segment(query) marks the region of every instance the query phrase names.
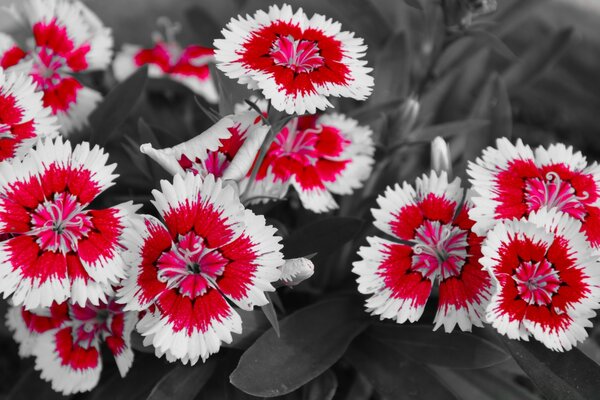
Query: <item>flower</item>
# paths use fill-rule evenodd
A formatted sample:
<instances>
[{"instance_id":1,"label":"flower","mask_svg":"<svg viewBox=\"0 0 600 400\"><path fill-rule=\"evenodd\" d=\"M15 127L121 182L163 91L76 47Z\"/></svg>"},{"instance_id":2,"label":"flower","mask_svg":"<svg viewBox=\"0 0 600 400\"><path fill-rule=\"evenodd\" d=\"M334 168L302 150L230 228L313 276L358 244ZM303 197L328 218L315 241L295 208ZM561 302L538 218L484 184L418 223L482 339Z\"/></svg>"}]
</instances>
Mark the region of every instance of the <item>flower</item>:
<instances>
[{"instance_id":1,"label":"flower","mask_svg":"<svg viewBox=\"0 0 600 400\"><path fill-rule=\"evenodd\" d=\"M140 148L141 152L147 155L172 174L184 174L188 172L204 177L209 174L219 178L238 182L245 178L249 171L263 142L268 130L260 121L253 112L245 111L224 117L211 127L199 135L187 141L170 148L154 149L150 143L143 144Z\"/></svg>"},{"instance_id":2,"label":"flower","mask_svg":"<svg viewBox=\"0 0 600 400\"><path fill-rule=\"evenodd\" d=\"M0 67L0 161L23 156L36 142L40 138L57 136L58 130L54 118L50 116L50 110L42 106L42 94L35 92L36 87L31 78L19 73L7 73Z\"/></svg>"},{"instance_id":3,"label":"flower","mask_svg":"<svg viewBox=\"0 0 600 400\"><path fill-rule=\"evenodd\" d=\"M359 291L370 296L366 302L367 311L384 318L394 319L399 323L417 321L421 316L435 280L439 281L439 300L434 330L444 324L445 332L451 332L456 324L464 331L470 331L473 325L481 327L484 319L484 311L491 292L491 278L479 263L481 242L483 238L470 231L473 223L468 216L468 210L473 206L467 199L461 208L463 194L459 177L449 183L445 171L438 175L432 172L416 180L416 190L405 182L402 186L388 187L384 195L376 199L380 208L372 210L376 227L400 241L399 243L375 236L367 238L369 245L361 247L359 251L362 260L355 262L353 270L358 276Z\"/></svg>"},{"instance_id":4,"label":"flower","mask_svg":"<svg viewBox=\"0 0 600 400\"><path fill-rule=\"evenodd\" d=\"M558 351L568 350L578 342L588 337L585 328L593 326L589 319L595 315L594 309L600 308L600 270L598 266L598 256L590 246L581 230L581 222L565 213L543 208L533 212L526 218L508 220L498 224L489 232L482 246L481 264L492 274L495 288L486 312L488 321L501 333L512 339L528 340L531 335L550 349Z\"/></svg>"},{"instance_id":5,"label":"flower","mask_svg":"<svg viewBox=\"0 0 600 400\"><path fill-rule=\"evenodd\" d=\"M33 37L27 48L22 48L8 35L0 33L0 67L7 69L14 69L28 73L34 80L39 90L43 92L43 104L51 109L65 133L82 128L87 122L88 116L102 98L100 93L84 86L72 75L95 70L104 70L111 61L113 40L111 30L103 26L100 20L81 1L55 0L23 0L19 11L15 11L15 16L30 27Z\"/></svg>"},{"instance_id":6,"label":"flower","mask_svg":"<svg viewBox=\"0 0 600 400\"><path fill-rule=\"evenodd\" d=\"M370 175L373 163L374 147L371 128L364 126L360 126L357 121L340 114L333 113L313 116L301 116L293 119L281 129L268 149L264 160L260 167L254 183L245 182L244 186L250 184L249 197L260 196L264 193L271 193L278 197L282 196L290 185L296 190L304 207L315 212L325 212L338 208L333 194L347 195L359 188ZM256 103L262 109L266 108L265 101Z\"/></svg>"},{"instance_id":7,"label":"flower","mask_svg":"<svg viewBox=\"0 0 600 400\"><path fill-rule=\"evenodd\" d=\"M126 267L121 257L122 250L128 246L126 233L137 208L130 202L104 209L89 209L89 205L95 197L113 184L115 164L106 165L108 155L97 146L91 149L88 143L78 144L73 151L70 143L58 139L42 141L21 160L0 163L0 234L5 236L0 245L0 290L5 297L11 295L15 305L24 305L26 309L52 305L53 300L60 303L68 299L82 306L88 301L95 305L112 293L110 283L116 283L125 276Z\"/></svg>"},{"instance_id":8,"label":"flower","mask_svg":"<svg viewBox=\"0 0 600 400\"><path fill-rule=\"evenodd\" d=\"M209 71L209 63L214 62L214 49L196 45L191 45L184 48L175 40L175 34L179 29L179 25L174 25L166 20L158 19L165 28L165 35L158 33L154 34L155 42L154 47L146 48L129 44L125 44L120 52L116 55L113 65L115 77L120 81L125 79L141 66L146 65L150 66L148 72L150 77L155 78L167 77L186 86L195 93L202 96L208 101L212 103L218 102L218 93Z\"/></svg>"},{"instance_id":9,"label":"flower","mask_svg":"<svg viewBox=\"0 0 600 400\"><path fill-rule=\"evenodd\" d=\"M269 303L264 292L274 290L272 283L280 278L283 257L280 251L279 237L275 236L275 228L266 225L264 217L256 215L243 207L231 186L223 186L223 182L209 174L204 178L189 173L184 176L175 175L173 182L161 181L161 191L153 191L154 203L165 224L150 215L140 224L141 242L129 248L129 264L133 266L132 272L118 293L127 310L146 310L136 329L145 337L144 345L153 344L157 356L165 355L168 361L181 360L185 363L195 364L201 357L203 361L219 350L221 342L231 343L233 333L241 333L241 317L229 303L246 310Z\"/></svg>"},{"instance_id":10,"label":"flower","mask_svg":"<svg viewBox=\"0 0 600 400\"><path fill-rule=\"evenodd\" d=\"M77 305L65 303L60 304L54 303L50 307L27 310L19 306L12 306L7 313L7 325L13 332L14 339L19 343L19 353L22 357L35 356L35 369L41 371L41 378L52 383L52 388L66 395L91 390L98 384L102 368L101 343L105 344L114 357L121 376L125 376L132 364L134 355L130 345L130 336L137 320L137 312L124 312L122 306L109 299L107 303Z\"/></svg>"},{"instance_id":11,"label":"flower","mask_svg":"<svg viewBox=\"0 0 600 400\"><path fill-rule=\"evenodd\" d=\"M272 101L273 108L291 114L315 113L317 109L322 110L332 106L327 96L350 97L359 100L365 100L372 91L373 79L369 74L370 68L365 67L366 61L362 59L367 48L362 39L354 37L354 33L341 30L341 24L318 14L309 19L300 7L294 14L290 5L277 6L273 4L268 12L258 11L252 16L233 18L222 32L224 38L214 40L216 66L229 77L250 88L261 90L264 97Z\"/></svg>"},{"instance_id":12,"label":"flower","mask_svg":"<svg viewBox=\"0 0 600 400\"><path fill-rule=\"evenodd\" d=\"M546 148L540 146L534 151L519 139L514 146L507 138L497 139L496 148L490 147L484 150L481 158L469 163L468 172L476 195L473 199L474 206L470 213L470 218L476 222L473 229L479 234L483 235L499 221L506 219L519 219L543 208L555 208L581 221L583 230L594 247L600 246L600 166L595 162L589 165L582 154L562 144L554 144Z\"/></svg>"}]
</instances>

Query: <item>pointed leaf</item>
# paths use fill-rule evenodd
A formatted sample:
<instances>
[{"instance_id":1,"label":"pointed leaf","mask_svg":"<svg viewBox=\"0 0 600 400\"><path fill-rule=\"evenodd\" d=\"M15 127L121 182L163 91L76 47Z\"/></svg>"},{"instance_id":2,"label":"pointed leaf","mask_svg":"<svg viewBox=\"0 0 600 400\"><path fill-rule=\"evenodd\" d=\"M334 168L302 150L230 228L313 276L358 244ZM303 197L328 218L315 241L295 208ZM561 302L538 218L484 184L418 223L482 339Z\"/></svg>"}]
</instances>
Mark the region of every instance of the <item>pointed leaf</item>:
<instances>
[{"instance_id":1,"label":"pointed leaf","mask_svg":"<svg viewBox=\"0 0 600 400\"><path fill-rule=\"evenodd\" d=\"M275 331L277 337L280 337L280 331L277 313L276 312L272 301L269 298L269 302L265 305L261 307L261 309L269 322ZM267 297L269 297L269 294L267 294Z\"/></svg>"},{"instance_id":2,"label":"pointed leaf","mask_svg":"<svg viewBox=\"0 0 600 400\"><path fill-rule=\"evenodd\" d=\"M538 341L526 342L511 340L502 335L502 341L517 362L548 400L577 400L597 398L600 391L600 366L589 358L576 348L563 353L551 351Z\"/></svg>"},{"instance_id":3,"label":"pointed leaf","mask_svg":"<svg viewBox=\"0 0 600 400\"><path fill-rule=\"evenodd\" d=\"M163 376L154 387L146 400L167 400L171 399L184 400L193 400L206 384L215 370L216 362L213 358L204 363L198 363L194 367L180 364Z\"/></svg>"},{"instance_id":4,"label":"pointed leaf","mask_svg":"<svg viewBox=\"0 0 600 400\"><path fill-rule=\"evenodd\" d=\"M465 32L467 35L479 38L486 42L496 53L505 58L512 61L516 60L517 57L514 53L499 37L488 31L481 29L471 29Z\"/></svg>"},{"instance_id":5,"label":"pointed leaf","mask_svg":"<svg viewBox=\"0 0 600 400\"><path fill-rule=\"evenodd\" d=\"M332 252L345 243L352 239L359 233L363 226L364 222L358 218L346 217L326 217L298 228L283 240L283 253L286 259L302 257L323 251Z\"/></svg>"},{"instance_id":6,"label":"pointed leaf","mask_svg":"<svg viewBox=\"0 0 600 400\"><path fill-rule=\"evenodd\" d=\"M447 367L464 369L489 367L505 361L509 358L508 354L501 348L488 341L470 333L455 331L450 334L438 331L432 331L430 326L379 324L369 329L369 334L414 361L425 364L429 364Z\"/></svg>"},{"instance_id":7,"label":"pointed leaf","mask_svg":"<svg viewBox=\"0 0 600 400\"><path fill-rule=\"evenodd\" d=\"M347 358L354 367L367 377L379 394L386 398L398 400L413 399L427 399L456 400L455 396L426 368L411 361L391 347L381 342L369 334L364 334L355 340L348 349Z\"/></svg>"},{"instance_id":8,"label":"pointed leaf","mask_svg":"<svg viewBox=\"0 0 600 400\"><path fill-rule=\"evenodd\" d=\"M571 39L573 31L570 27L562 30L557 33L549 40L532 45L524 54L524 56L508 68L503 74L503 78L509 91L517 90L523 86L530 83L547 69L563 54Z\"/></svg>"},{"instance_id":9,"label":"pointed leaf","mask_svg":"<svg viewBox=\"0 0 600 400\"><path fill-rule=\"evenodd\" d=\"M231 383L239 389L254 396L273 397L290 393L318 376L330 367L342 356L351 340L367 327L368 321L362 307L362 298L346 296L323 301L299 310L280 321L281 335L279 339L272 328L258 339L242 356L237 367L230 376Z\"/></svg>"},{"instance_id":10,"label":"pointed leaf","mask_svg":"<svg viewBox=\"0 0 600 400\"><path fill-rule=\"evenodd\" d=\"M310 400L332 400L336 393L338 385L338 382L335 374L331 370L327 370L323 374L316 378L304 387L303 399Z\"/></svg>"},{"instance_id":11,"label":"pointed leaf","mask_svg":"<svg viewBox=\"0 0 600 400\"><path fill-rule=\"evenodd\" d=\"M147 67L145 66L138 70L124 81L112 89L90 116L90 125L92 129L90 142L99 144L103 146L110 141L115 138L116 130L126 119L140 98L144 90L147 80Z\"/></svg>"}]
</instances>

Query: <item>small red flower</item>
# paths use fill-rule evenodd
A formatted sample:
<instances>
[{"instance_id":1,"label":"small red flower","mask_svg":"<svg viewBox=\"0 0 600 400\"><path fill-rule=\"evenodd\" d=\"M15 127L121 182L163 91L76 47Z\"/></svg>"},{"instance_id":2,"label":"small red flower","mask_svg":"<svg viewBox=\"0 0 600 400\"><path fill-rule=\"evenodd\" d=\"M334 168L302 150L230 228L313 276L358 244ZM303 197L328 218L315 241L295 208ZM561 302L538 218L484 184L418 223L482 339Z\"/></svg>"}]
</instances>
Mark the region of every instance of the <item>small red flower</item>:
<instances>
[{"instance_id":1,"label":"small red flower","mask_svg":"<svg viewBox=\"0 0 600 400\"><path fill-rule=\"evenodd\" d=\"M594 310L600 308L600 270L598 266L598 256L590 246L581 230L581 223L576 219L555 209L549 211L544 208L530 214L528 218L508 220L498 224L489 232L482 246L481 264L493 275L495 290L487 309L487 319L498 331L512 339L528 340L531 335L550 349L558 351L569 350L587 337L586 327L592 327L591 319L595 314Z\"/></svg>"},{"instance_id":2,"label":"small red flower","mask_svg":"<svg viewBox=\"0 0 600 400\"><path fill-rule=\"evenodd\" d=\"M218 93L209 70L209 63L214 62L214 49L196 45L190 45L184 48L175 40L175 33L178 29L178 25L171 25L170 22L162 21L166 31L165 35L156 32L154 46L149 48L128 44L124 45L121 52L116 55L113 66L115 77L120 81L125 79L141 66L146 65L150 66L148 72L150 77L155 78L165 77L181 83L197 94L201 95L208 101L212 103L218 102Z\"/></svg>"},{"instance_id":3,"label":"small red flower","mask_svg":"<svg viewBox=\"0 0 600 400\"><path fill-rule=\"evenodd\" d=\"M378 197L379 209L372 209L375 220L374 225L384 232L403 242L399 243L378 237L368 237L369 246L361 247L359 253L363 260L354 263L353 272L358 273L359 292L370 295L366 302L367 310L381 318L395 319L398 323L418 321L422 314L435 282L439 282L439 299L434 329L444 326L446 332L451 332L456 324L464 331L470 331L473 325L481 327L484 320L484 311L491 292L491 279L478 261L481 254L480 249L482 238L471 231L473 223L468 216L468 211L473 205L468 201L459 209L463 194L459 177L449 183L445 171L438 175L434 172L416 180L416 190L405 182L402 187L388 188L383 196Z\"/></svg>"},{"instance_id":4,"label":"small red flower","mask_svg":"<svg viewBox=\"0 0 600 400\"><path fill-rule=\"evenodd\" d=\"M0 67L0 162L15 157L23 157L39 138L52 137L57 136L58 130L55 119L50 116L50 110L42 106L42 93L35 93L36 87L31 78L19 73L7 73Z\"/></svg>"},{"instance_id":5,"label":"small red flower","mask_svg":"<svg viewBox=\"0 0 600 400\"><path fill-rule=\"evenodd\" d=\"M127 310L147 310L136 328L145 338L144 343L154 345L157 356L165 355L168 361L180 360L194 364L200 359L204 360L218 351L222 342L231 343L233 333L241 333L241 319L231 303L245 310L268 303L264 291L274 291L272 284L280 278L283 259L279 237L275 236L275 228L266 225L264 217L256 215L242 206L232 187L226 186L210 174L204 177L187 173L184 177L176 174L172 183L162 180L161 191L154 190L154 203L165 224L150 216L139 226L142 242L129 248L129 263L134 268L119 294Z\"/></svg>"},{"instance_id":6,"label":"small red flower","mask_svg":"<svg viewBox=\"0 0 600 400\"><path fill-rule=\"evenodd\" d=\"M19 352L22 357L35 356L35 369L41 371L41 377L51 383L53 389L66 395L92 390L98 383L102 369L101 344L105 344L114 357L121 376L125 376L132 364L134 355L130 345L130 337L137 320L137 312L124 312L122 306L109 299L107 303L78 305L53 303L49 308L40 308L28 310L18 306L11 307L7 314L7 325L13 332L14 338L19 344Z\"/></svg>"},{"instance_id":7,"label":"small red flower","mask_svg":"<svg viewBox=\"0 0 600 400\"><path fill-rule=\"evenodd\" d=\"M231 20L223 31L224 39L216 39L214 43L217 66L228 76L253 89L260 89L265 98L269 99L277 110L298 114L311 113L331 107L328 96L349 97L359 100L365 100L372 91L373 79L369 74L370 68L365 67L366 62L362 59L367 48L362 39L354 37L354 33L342 31L339 23L318 14L309 18L300 8L294 13L289 5L278 6L272 5L267 12L259 10L253 15Z\"/></svg>"},{"instance_id":8,"label":"small red flower","mask_svg":"<svg viewBox=\"0 0 600 400\"><path fill-rule=\"evenodd\" d=\"M0 291L6 296L12 295L12 301L17 305L24 305L26 309L51 305L54 301L61 303L70 298L71 302L83 305L88 301L95 305L106 300L106 294L112 294L111 284L115 284L124 277L126 268L120 254L127 246L127 231L137 208L130 202L106 209L88 209L92 200L112 184L115 177L112 173L116 165L105 165L108 157L98 146L90 149L89 143L78 144L73 151L70 144L58 138L41 142L21 160L0 163L0 236L4 237L0 244Z\"/></svg>"},{"instance_id":9,"label":"small red flower","mask_svg":"<svg viewBox=\"0 0 600 400\"><path fill-rule=\"evenodd\" d=\"M52 114L57 116L62 129L67 132L80 128L86 124L88 116L102 98L98 92L82 85L72 74L105 69L111 61L113 40L111 30L104 27L98 17L79 1L72 2L67 0L24 0L15 15L29 25L33 36L32 41L25 47L21 47L8 35L0 33L0 68L26 71L33 79L39 90L43 92L43 104L52 110Z\"/></svg>"},{"instance_id":10,"label":"small red flower","mask_svg":"<svg viewBox=\"0 0 600 400\"><path fill-rule=\"evenodd\" d=\"M588 165L585 157L579 152L574 152L573 148L560 144L551 145L547 149L540 146L534 151L519 140L514 146L506 138L498 139L496 148L488 147L483 153L482 157L470 163L468 171L476 195L473 200L475 206L471 211L470 216L476 223L474 228L477 233L484 234L500 220L526 217L531 213L544 208L555 208L582 222L582 228L594 247L600 246L600 166L595 162Z\"/></svg>"}]
</instances>

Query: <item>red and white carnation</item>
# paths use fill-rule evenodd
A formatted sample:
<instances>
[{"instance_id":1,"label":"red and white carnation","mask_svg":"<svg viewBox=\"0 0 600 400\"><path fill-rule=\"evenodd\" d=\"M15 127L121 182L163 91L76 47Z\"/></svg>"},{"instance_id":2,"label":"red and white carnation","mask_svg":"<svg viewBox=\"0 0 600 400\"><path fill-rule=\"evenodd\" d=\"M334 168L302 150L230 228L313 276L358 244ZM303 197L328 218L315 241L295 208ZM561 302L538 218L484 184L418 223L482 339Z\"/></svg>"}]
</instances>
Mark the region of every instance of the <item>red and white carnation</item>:
<instances>
[{"instance_id":1,"label":"red and white carnation","mask_svg":"<svg viewBox=\"0 0 600 400\"><path fill-rule=\"evenodd\" d=\"M71 144L58 139L41 141L21 160L0 162L0 238L0 292L6 297L11 295L14 305L24 305L26 310L68 300L83 306L88 301L95 305L107 299L106 295L112 293L111 284L115 284L125 277L126 267L120 253L129 246L125 234L135 216L136 206L129 202L105 209L90 209L89 204L101 193L113 184L115 164L106 165L108 155L97 146L92 148L85 142L72 149Z\"/></svg>"},{"instance_id":2,"label":"red and white carnation","mask_svg":"<svg viewBox=\"0 0 600 400\"><path fill-rule=\"evenodd\" d=\"M135 45L125 44L120 52L116 55L113 65L115 77L120 81L125 79L141 66L148 65L148 73L151 78L169 78L184 85L194 92L212 103L218 102L218 92L209 71L209 63L214 62L214 49L196 45L189 45L184 48L175 40L174 33L178 26L170 26L165 22L166 35L156 32L154 36L155 42L153 47L145 48Z\"/></svg>"},{"instance_id":3,"label":"red and white carnation","mask_svg":"<svg viewBox=\"0 0 600 400\"><path fill-rule=\"evenodd\" d=\"M236 113L225 117L201 134L187 141L170 148L154 149L150 143L144 144L140 147L140 151L151 158L172 174L180 174L191 173L205 177L209 174L227 181L241 182L248 175L268 131L268 127L263 124L254 112L246 111Z\"/></svg>"},{"instance_id":4,"label":"red and white carnation","mask_svg":"<svg viewBox=\"0 0 600 400\"><path fill-rule=\"evenodd\" d=\"M110 29L103 26L98 17L79 1L57 0L24 0L14 15L27 25L34 37L22 48L8 35L0 33L0 68L21 71L30 75L43 95L43 105L51 109L65 133L82 128L87 122L88 116L102 98L100 93L81 84L73 75L90 71L105 69L111 61L113 41Z\"/></svg>"},{"instance_id":5,"label":"red and white carnation","mask_svg":"<svg viewBox=\"0 0 600 400\"><path fill-rule=\"evenodd\" d=\"M157 356L165 355L169 361L180 360L194 365L201 357L203 361L219 350L222 342L231 343L233 333L241 333L242 325L241 318L231 304L246 310L267 304L268 300L264 292L274 290L272 283L280 279L283 257L280 251L279 237L275 236L276 228L266 225L264 217L256 215L242 206L233 188L209 174L205 177L189 173L184 176L175 175L173 183L162 180L160 190L153 191L154 203L164 223L149 215L140 226L141 242L129 248L130 264L134 268L118 294L128 310L146 310L136 329L145 337L144 345L154 345Z\"/></svg>"},{"instance_id":6,"label":"red and white carnation","mask_svg":"<svg viewBox=\"0 0 600 400\"><path fill-rule=\"evenodd\" d=\"M101 346L104 342L115 359L120 375L124 378L132 364L134 355L130 345L130 337L138 318L136 312L124 312L122 305L115 303L112 299L95 305L89 304L81 305L53 303L50 307L27 310L20 306L12 306L7 313L7 325L13 332L14 339L19 343L19 353L22 357L35 356L35 369L41 371L41 377L52 384L53 389L66 395L92 390L98 383L102 368Z\"/></svg>"},{"instance_id":7,"label":"red and white carnation","mask_svg":"<svg viewBox=\"0 0 600 400\"><path fill-rule=\"evenodd\" d=\"M367 48L362 39L354 37L354 33L341 30L341 24L318 14L308 17L301 8L294 13L291 6L284 4L281 8L276 5L271 6L267 12L260 10L252 16L233 18L222 31L224 38L214 40L216 66L227 75L252 89L259 89L277 110L292 114L314 113L332 106L327 96L346 97L364 101L372 91L373 79L363 57Z\"/></svg>"},{"instance_id":8,"label":"red and white carnation","mask_svg":"<svg viewBox=\"0 0 600 400\"><path fill-rule=\"evenodd\" d=\"M457 324L462 331L470 331L473 324L481 328L485 315L485 309L492 290L491 278L478 261L481 256L481 243L483 239L471 230L474 222L467 215L473 204L467 199L461 208L463 193L459 177L449 183L445 171L438 176L434 171L416 180L416 189L405 182L402 186L388 187L384 195L376 199L380 208L372 210L376 227L395 238L398 242L374 236L367 238L369 246L360 247L359 254L363 259L354 263L353 273L358 274L359 291L370 296L366 302L367 310L383 319L393 319L400 323L407 321L414 322L421 317L435 281L439 282L439 299L434 329L443 325L446 332L451 332Z\"/></svg>"},{"instance_id":9,"label":"red and white carnation","mask_svg":"<svg viewBox=\"0 0 600 400\"><path fill-rule=\"evenodd\" d=\"M357 121L338 113L295 117L278 132L268 150L255 179L247 193L249 197L259 198L265 195L280 197L286 193L289 186L293 186L305 208L317 212L325 212L338 208L334 195L348 195L362 186L364 182L370 175L374 161L373 157L375 150L370 127L359 125ZM256 101L259 108L266 112L266 101ZM249 183L247 179L241 186L245 188ZM236 109L243 108L239 104Z\"/></svg>"},{"instance_id":10,"label":"red and white carnation","mask_svg":"<svg viewBox=\"0 0 600 400\"><path fill-rule=\"evenodd\" d=\"M50 115L50 110L42 106L42 94L36 91L36 86L31 77L15 72L6 72L0 67L0 161L6 160L16 157L22 157L40 138L53 137L59 133L55 118Z\"/></svg>"},{"instance_id":11,"label":"red and white carnation","mask_svg":"<svg viewBox=\"0 0 600 400\"><path fill-rule=\"evenodd\" d=\"M476 223L473 230L483 235L499 221L507 219L519 219L543 208L555 208L582 222L582 228L594 248L600 246L600 166L595 162L588 164L586 158L580 153L562 144L554 144L546 148L540 146L534 151L520 140L513 145L507 138L497 139L496 147L489 147L483 151L483 155L474 162L470 162L468 171L476 195L473 199L474 206L469 215Z\"/></svg>"},{"instance_id":12,"label":"red and white carnation","mask_svg":"<svg viewBox=\"0 0 600 400\"><path fill-rule=\"evenodd\" d=\"M550 349L558 351L569 350L588 336L585 328L593 326L590 320L595 314L595 309L600 308L600 272L598 255L590 246L581 228L581 222L566 213L542 208L533 212L526 218L507 220L497 224L488 234L482 246L483 256L479 262L492 274L495 290L487 309L487 321L501 333L512 339L528 340L531 335Z\"/></svg>"}]
</instances>

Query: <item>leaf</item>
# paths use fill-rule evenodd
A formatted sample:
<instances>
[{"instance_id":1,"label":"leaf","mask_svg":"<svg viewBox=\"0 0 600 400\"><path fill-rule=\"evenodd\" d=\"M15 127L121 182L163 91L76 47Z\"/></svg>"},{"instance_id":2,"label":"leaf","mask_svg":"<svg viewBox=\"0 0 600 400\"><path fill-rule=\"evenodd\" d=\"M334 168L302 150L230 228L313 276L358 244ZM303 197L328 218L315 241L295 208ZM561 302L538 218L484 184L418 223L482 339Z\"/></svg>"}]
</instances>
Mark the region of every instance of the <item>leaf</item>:
<instances>
[{"instance_id":1,"label":"leaf","mask_svg":"<svg viewBox=\"0 0 600 400\"><path fill-rule=\"evenodd\" d=\"M402 354L419 363L437 365L451 368L472 369L489 367L506 361L510 356L501 348L492 343L473 334L455 331L450 334L431 330L430 326L378 324L369 329L369 334Z\"/></svg>"},{"instance_id":2,"label":"leaf","mask_svg":"<svg viewBox=\"0 0 600 400\"><path fill-rule=\"evenodd\" d=\"M149 126L143 118L138 118L138 131L141 143L150 143L153 147L158 148L160 147L159 141L154 133L153 129Z\"/></svg>"},{"instance_id":3,"label":"leaf","mask_svg":"<svg viewBox=\"0 0 600 400\"><path fill-rule=\"evenodd\" d=\"M332 11L324 15L339 16L347 26L352 26L352 30L364 38L367 43L378 44L383 43L387 38L391 36L392 31L390 25L371 1L357 0L329 0L326 2L316 1L325 4Z\"/></svg>"},{"instance_id":4,"label":"leaf","mask_svg":"<svg viewBox=\"0 0 600 400\"><path fill-rule=\"evenodd\" d=\"M523 342L509 339L501 335L503 343L519 365L548 400L577 400L597 398L600 391L600 366L586 356L576 348L563 353L549 350L542 344L536 341L528 342Z\"/></svg>"},{"instance_id":5,"label":"leaf","mask_svg":"<svg viewBox=\"0 0 600 400\"><path fill-rule=\"evenodd\" d=\"M132 400L145 399L151 392L156 382L170 370L174 367L163 358L159 359L153 355L140 353L136 353L133 364L127 375L123 378L117 373L99 385L87 399L90 400L102 400L106 399L117 400Z\"/></svg>"},{"instance_id":6,"label":"leaf","mask_svg":"<svg viewBox=\"0 0 600 400\"><path fill-rule=\"evenodd\" d=\"M179 364L159 380L148 397L147 400L165 400L169 399L186 400L193 400L206 384L211 377L215 369L216 363L215 359L209 359L206 363L197 363L194 367Z\"/></svg>"},{"instance_id":7,"label":"leaf","mask_svg":"<svg viewBox=\"0 0 600 400\"><path fill-rule=\"evenodd\" d=\"M140 98L144 90L147 80L148 67L144 66L138 70L124 81L111 90L90 116L90 124L92 131L90 138L91 142L104 146L114 138L116 130L126 119Z\"/></svg>"},{"instance_id":8,"label":"leaf","mask_svg":"<svg viewBox=\"0 0 600 400\"><path fill-rule=\"evenodd\" d=\"M280 331L277 314L274 307L273 303L269 297L269 294L267 293L267 297L269 298L269 302L265 305L261 307L261 309L269 322L275 331L277 337L280 337Z\"/></svg>"},{"instance_id":9,"label":"leaf","mask_svg":"<svg viewBox=\"0 0 600 400\"><path fill-rule=\"evenodd\" d=\"M390 150L393 150L401 146L412 143L426 143L430 142L438 136L445 138L450 138L459 135L465 135L465 136L489 126L490 122L482 119L469 119L459 121L451 122L435 125L419 128L413 131L410 135L408 140L395 143L390 146Z\"/></svg>"},{"instance_id":10,"label":"leaf","mask_svg":"<svg viewBox=\"0 0 600 400\"><path fill-rule=\"evenodd\" d=\"M68 398L53 390L50 383L45 381L40 378L40 372L30 368L20 378L12 388L10 392L4 398L8 400L19 400L42 399L46 399L50 400L55 399L63 399Z\"/></svg>"},{"instance_id":11,"label":"leaf","mask_svg":"<svg viewBox=\"0 0 600 400\"><path fill-rule=\"evenodd\" d=\"M484 40L496 53L505 58L511 61L515 61L517 57L514 53L499 37L492 33L488 31L480 29L471 29L466 31L467 35Z\"/></svg>"},{"instance_id":12,"label":"leaf","mask_svg":"<svg viewBox=\"0 0 600 400\"><path fill-rule=\"evenodd\" d=\"M405 3L409 6L415 9L422 11L424 10L422 4L421 6L420 0L404 0Z\"/></svg>"},{"instance_id":13,"label":"leaf","mask_svg":"<svg viewBox=\"0 0 600 400\"><path fill-rule=\"evenodd\" d=\"M330 370L327 371L309 383L304 388L303 399L310 400L332 400L336 393L338 386L338 382L335 374Z\"/></svg>"},{"instance_id":14,"label":"leaf","mask_svg":"<svg viewBox=\"0 0 600 400\"><path fill-rule=\"evenodd\" d=\"M374 78L374 91L370 97L369 102L372 104L380 104L398 97L405 97L407 93L409 84L408 54L407 38L405 32L399 32L390 37L386 42L382 49L377 53L375 61Z\"/></svg>"},{"instance_id":15,"label":"leaf","mask_svg":"<svg viewBox=\"0 0 600 400\"><path fill-rule=\"evenodd\" d=\"M359 233L362 228L364 223L361 219L350 217L326 217L305 225L295 230L286 238L282 241L283 245L283 254L286 259L302 257L323 251L333 252L342 245L352 239Z\"/></svg>"},{"instance_id":16,"label":"leaf","mask_svg":"<svg viewBox=\"0 0 600 400\"><path fill-rule=\"evenodd\" d=\"M571 39L573 31L570 27L560 31L549 40L541 43L536 43L527 50L522 58L510 66L503 74L503 78L509 91L517 90L530 83L547 69L563 54Z\"/></svg>"},{"instance_id":17,"label":"leaf","mask_svg":"<svg viewBox=\"0 0 600 400\"><path fill-rule=\"evenodd\" d=\"M366 334L356 339L349 348L347 358L354 367L367 377L374 387L376 391L384 397L397 400L418 399L455 400L454 395L424 367L417 364L407 359L399 352L370 335Z\"/></svg>"},{"instance_id":18,"label":"leaf","mask_svg":"<svg viewBox=\"0 0 600 400\"><path fill-rule=\"evenodd\" d=\"M237 367L230 376L231 383L240 390L255 396L271 397L283 395L291 392L317 377L330 367L342 356L352 339L367 327L368 321L362 307L362 298L347 296L325 300L299 310L280 321L281 337L277 338L274 330L270 329L257 340L242 356Z\"/></svg>"},{"instance_id":19,"label":"leaf","mask_svg":"<svg viewBox=\"0 0 600 400\"><path fill-rule=\"evenodd\" d=\"M189 25L195 33L195 43L208 47L212 47L214 38L219 37L220 31L219 25L215 21L212 16L199 6L194 5L187 8L184 13L185 16Z\"/></svg>"}]
</instances>

